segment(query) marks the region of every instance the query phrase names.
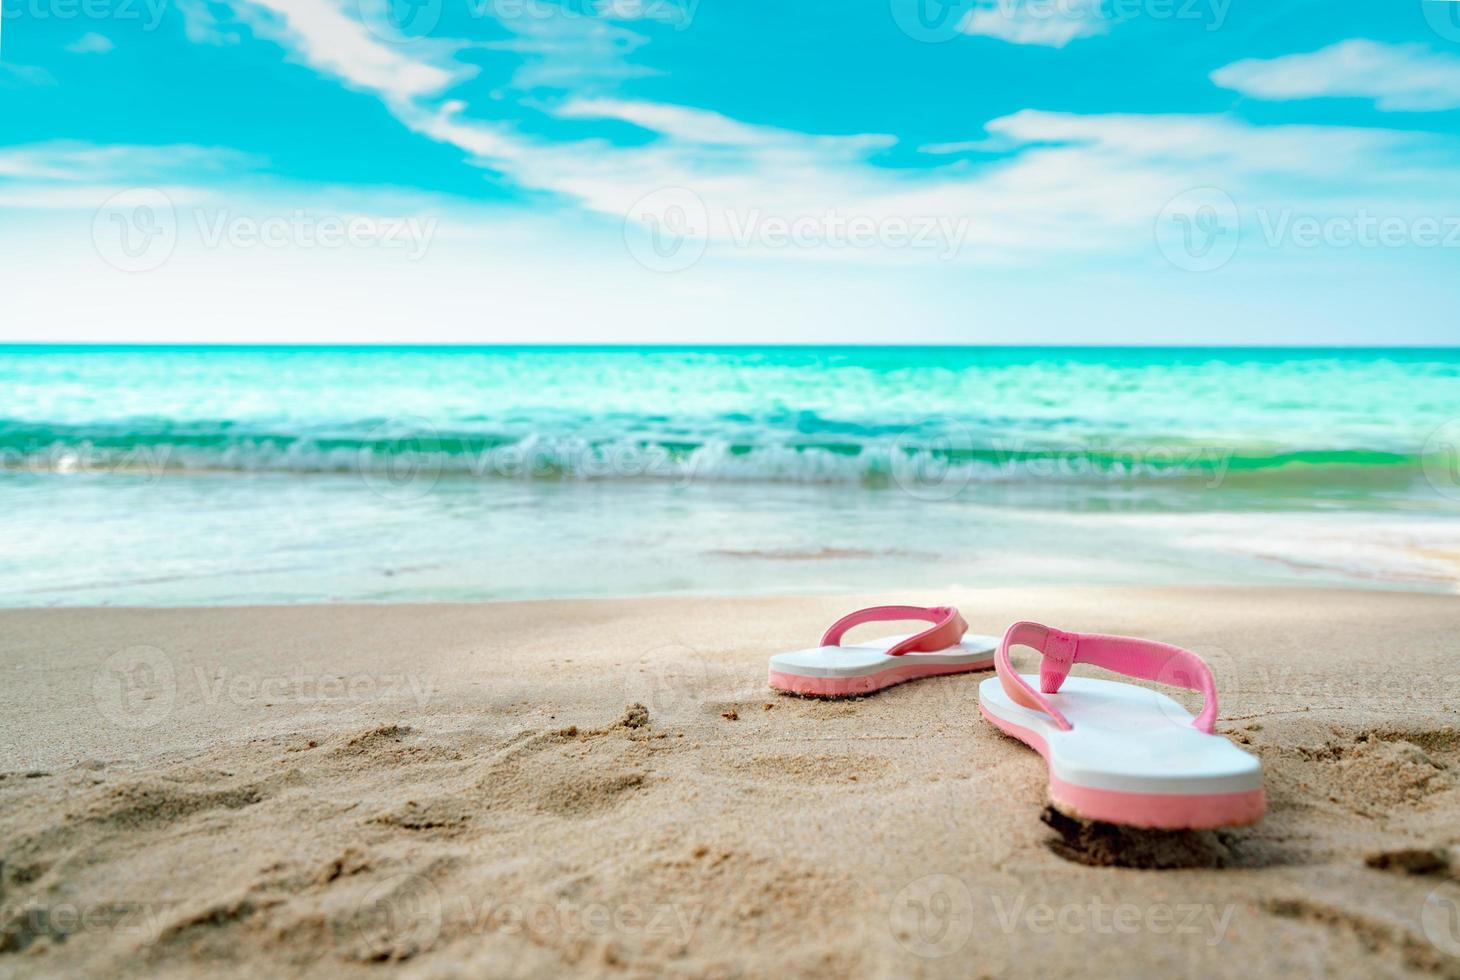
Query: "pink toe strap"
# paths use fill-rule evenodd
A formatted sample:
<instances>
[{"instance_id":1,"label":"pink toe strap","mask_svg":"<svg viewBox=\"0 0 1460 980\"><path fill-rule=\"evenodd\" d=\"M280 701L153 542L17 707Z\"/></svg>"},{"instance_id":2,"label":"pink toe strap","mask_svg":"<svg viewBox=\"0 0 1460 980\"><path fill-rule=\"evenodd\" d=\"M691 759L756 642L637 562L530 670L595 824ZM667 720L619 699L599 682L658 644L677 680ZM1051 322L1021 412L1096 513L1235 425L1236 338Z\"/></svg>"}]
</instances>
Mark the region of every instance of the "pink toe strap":
<instances>
[{"instance_id":1,"label":"pink toe strap","mask_svg":"<svg viewBox=\"0 0 1460 980\"><path fill-rule=\"evenodd\" d=\"M1032 647L1043 655L1040 667L1040 690L1044 695L1057 693L1074 663L1088 663L1130 676L1202 692L1205 705L1193 721L1193 727L1211 734L1218 711L1214 679L1209 668L1197 655L1176 646L1138 638L1098 634L1068 633L1031 622L1018 622L1008 628L995 655L995 666L1003 689L1017 704L1049 714L1061 730L1071 730L1071 724L1051 702L1029 686L1013 667L1009 658L1010 647L1017 645Z\"/></svg>"},{"instance_id":2,"label":"pink toe strap","mask_svg":"<svg viewBox=\"0 0 1460 980\"><path fill-rule=\"evenodd\" d=\"M954 607L894 606L867 607L849 614L836 621L821 638L821 646L838 646L845 633L855 626L870 622L921 620L932 622L933 626L900 642L887 650L888 655L899 656L911 652L933 652L956 646L962 639L968 625Z\"/></svg>"}]
</instances>

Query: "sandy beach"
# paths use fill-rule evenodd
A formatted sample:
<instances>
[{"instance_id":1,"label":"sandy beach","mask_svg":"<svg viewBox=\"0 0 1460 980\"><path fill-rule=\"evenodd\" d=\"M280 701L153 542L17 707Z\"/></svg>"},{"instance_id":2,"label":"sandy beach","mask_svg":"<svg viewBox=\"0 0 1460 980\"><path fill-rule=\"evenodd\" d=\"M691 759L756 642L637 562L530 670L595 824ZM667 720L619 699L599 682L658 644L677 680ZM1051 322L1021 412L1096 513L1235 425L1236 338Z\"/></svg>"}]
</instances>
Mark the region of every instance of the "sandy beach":
<instances>
[{"instance_id":1,"label":"sandy beach","mask_svg":"<svg viewBox=\"0 0 1460 980\"><path fill-rule=\"evenodd\" d=\"M0 613L0 838L2 844L0 976L378 975L387 962L407 976L676 975L1022 976L1269 973L1460 976L1460 669L1455 643L1460 597L1295 589L1083 589L995 589L934 596L637 599L458 605L351 605L197 609L6 610ZM978 674L924 681L844 703L775 696L764 688L768 654L813 643L824 625L851 607L895 600L956 602L976 633L998 633L1015 617L1081 630L1141 634L1191 648L1215 669L1222 703L1218 730L1262 757L1270 810L1258 826L1216 834L1122 834L1045 814L1045 766L1035 753L996 732L977 715Z\"/></svg>"}]
</instances>

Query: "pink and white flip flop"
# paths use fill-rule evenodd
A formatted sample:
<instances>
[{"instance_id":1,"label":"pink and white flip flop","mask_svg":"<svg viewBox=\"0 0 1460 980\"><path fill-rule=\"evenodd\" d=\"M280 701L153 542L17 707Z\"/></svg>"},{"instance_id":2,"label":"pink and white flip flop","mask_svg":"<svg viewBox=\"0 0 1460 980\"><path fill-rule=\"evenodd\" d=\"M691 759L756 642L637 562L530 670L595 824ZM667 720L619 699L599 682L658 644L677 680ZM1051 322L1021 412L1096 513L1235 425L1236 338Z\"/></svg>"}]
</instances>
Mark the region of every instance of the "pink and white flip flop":
<instances>
[{"instance_id":1,"label":"pink and white flip flop","mask_svg":"<svg viewBox=\"0 0 1460 980\"><path fill-rule=\"evenodd\" d=\"M1266 808L1260 761L1213 731L1218 709L1211 669L1197 656L1181 648L1147 640L1112 635L1068 633L1026 621L1010 626L995 654L996 675L979 686L980 711L989 722L1038 751L1049 765L1048 794L1055 808L1078 818L1147 828L1192 829L1249 824L1259 820ZM1205 706L1195 718L1172 698L1148 688L1109 680L1068 676L1072 663L1089 663L1118 673L1202 692ZM1038 679L1040 694L1030 684L1036 678L1014 672L1008 652L1015 644L1031 647L1043 654Z\"/></svg>"},{"instance_id":2,"label":"pink and white flip flop","mask_svg":"<svg viewBox=\"0 0 1460 980\"><path fill-rule=\"evenodd\" d=\"M907 681L935 676L987 669L993 664L994 636L965 635L966 623L953 607L881 606L858 610L838 620L823 635L820 647L774 655L769 662L769 686L779 692L824 697L843 697L861 695ZM921 620L935 624L921 633L886 637L843 647L840 640L848 630L862 623Z\"/></svg>"}]
</instances>

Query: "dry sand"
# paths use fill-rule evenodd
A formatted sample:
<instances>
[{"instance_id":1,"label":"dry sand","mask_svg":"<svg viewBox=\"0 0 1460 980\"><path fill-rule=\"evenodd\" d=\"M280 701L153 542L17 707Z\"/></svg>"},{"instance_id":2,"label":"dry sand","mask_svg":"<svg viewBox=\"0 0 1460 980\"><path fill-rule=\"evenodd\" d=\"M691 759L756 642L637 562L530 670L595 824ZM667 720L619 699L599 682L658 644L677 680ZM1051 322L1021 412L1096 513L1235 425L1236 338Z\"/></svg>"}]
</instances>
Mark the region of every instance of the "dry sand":
<instances>
[{"instance_id":1,"label":"dry sand","mask_svg":"<svg viewBox=\"0 0 1460 980\"><path fill-rule=\"evenodd\" d=\"M1460 977L1460 640L1460 598L1429 595L1284 589L1008 590L925 597L657 599L502 604L157 610L11 611L0 613L0 856L0 975L292 976L745 975L977 976L1326 974L1361 977L1419 974ZM1270 801L1268 817L1251 829L1191 835L1123 834L1045 814L1043 761L983 722L976 710L977 675L923 681L839 704L774 696L763 688L767 654L814 642L822 627L850 607L893 599L956 601L976 632L998 633L1013 618L1036 618L1065 628L1142 634L1193 648L1215 668L1222 698L1219 730L1262 756Z\"/></svg>"}]
</instances>

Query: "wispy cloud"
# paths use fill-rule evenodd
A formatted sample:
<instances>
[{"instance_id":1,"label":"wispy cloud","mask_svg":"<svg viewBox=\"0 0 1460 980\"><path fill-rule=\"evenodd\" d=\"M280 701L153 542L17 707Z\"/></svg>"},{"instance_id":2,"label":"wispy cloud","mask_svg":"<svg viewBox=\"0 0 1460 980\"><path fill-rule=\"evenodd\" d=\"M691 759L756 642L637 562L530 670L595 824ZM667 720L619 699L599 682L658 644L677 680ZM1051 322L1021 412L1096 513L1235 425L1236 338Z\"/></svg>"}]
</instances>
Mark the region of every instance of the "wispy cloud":
<instances>
[{"instance_id":1,"label":"wispy cloud","mask_svg":"<svg viewBox=\"0 0 1460 980\"><path fill-rule=\"evenodd\" d=\"M114 180L142 182L186 175L201 176L242 173L263 165L262 159L231 149L190 145L135 145L119 144L101 145L84 142L59 140L0 149L0 177L67 182Z\"/></svg>"},{"instance_id":2,"label":"wispy cloud","mask_svg":"<svg viewBox=\"0 0 1460 980\"><path fill-rule=\"evenodd\" d=\"M96 144L78 141L62 140L0 148L0 205L16 209L45 210L93 210L112 194L143 185L163 190L178 203L208 198L219 179L239 184L258 172L267 161L233 149L182 144L166 145Z\"/></svg>"},{"instance_id":3,"label":"wispy cloud","mask_svg":"<svg viewBox=\"0 0 1460 980\"><path fill-rule=\"evenodd\" d=\"M592 7L599 16L622 20L640 20L655 21L682 27L686 26L692 21L700 0L600 0Z\"/></svg>"},{"instance_id":4,"label":"wispy cloud","mask_svg":"<svg viewBox=\"0 0 1460 980\"><path fill-rule=\"evenodd\" d=\"M1212 72L1210 78L1218 85L1259 99L1286 100L1325 97L1350 97L1372 99L1378 109L1386 111L1432 111L1460 108L1460 56L1434 51L1422 44L1386 44L1364 39L1350 39L1310 53L1293 54L1270 59L1243 59Z\"/></svg>"},{"instance_id":5,"label":"wispy cloud","mask_svg":"<svg viewBox=\"0 0 1460 980\"><path fill-rule=\"evenodd\" d=\"M103 54L114 50L115 44L105 36L92 32L88 32L70 44L65 47L68 52L76 54Z\"/></svg>"},{"instance_id":6,"label":"wispy cloud","mask_svg":"<svg viewBox=\"0 0 1460 980\"><path fill-rule=\"evenodd\" d=\"M1011 150L1006 158L976 167L957 163L920 171L890 170L871 163L871 155L893 143L891 136L866 135L826 137L755 126L691 108L609 100L569 102L558 111L567 118L613 118L651 129L659 138L645 145L620 147L601 142L553 144L523 140L494 124L462 118L450 109L420 123L422 132L475 153L478 161L526 187L556 193L591 211L624 217L639 200L663 188L690 188L707 206L710 240L732 238L734 223L749 214L775 214L791 221L835 212L880 221L900 216L948 216L965 221L974 259L998 263L1056 251L1107 252L1147 246L1153 218L1170 199L1193 187L1216 184L1251 207L1299 206L1315 213L1358 194L1398 211L1444 192L1458 149L1442 138L1380 130L1316 126L1258 126L1221 116L1080 115L1026 110L988 122L989 139ZM1448 154L1449 163L1427 169L1401 163L1424 153Z\"/></svg>"},{"instance_id":7,"label":"wispy cloud","mask_svg":"<svg viewBox=\"0 0 1460 980\"><path fill-rule=\"evenodd\" d=\"M625 146L600 138L532 136L513 123L481 117L464 98L440 98L451 82L475 70L457 57L469 43L442 39L390 45L326 0L259 0L254 18L296 58L346 85L378 95L407 128L466 153L471 163L501 175L525 191L555 195L564 205L622 220L646 197L666 188L689 188L705 205L710 240L730 240L747 215L772 215L789 222L835 213L878 221L919 216L950 216L966 224L967 256L986 263L1045 258L1052 252L1108 252L1149 247L1152 219L1172 197L1197 186L1215 185L1250 206L1283 206L1299 202L1314 213L1340 199L1362 198L1395 212L1441 193L1454 173L1455 147L1444 137L1335 126L1255 125L1220 115L1077 114L1026 110L992 120L967 140L931 148L998 147L999 157L983 161L960 160L925 168L879 167L875 156L897 143L886 134L821 135L758 125L694 107L584 94L595 87L581 77L564 99L540 107L561 120L626 122L649 132L649 140ZM875 249L851 253L810 249L818 257L875 258Z\"/></svg>"},{"instance_id":8,"label":"wispy cloud","mask_svg":"<svg viewBox=\"0 0 1460 980\"><path fill-rule=\"evenodd\" d=\"M959 26L959 31L968 35L994 37L1011 43L1061 48L1074 40L1106 33L1108 28L1099 0L1067 0L1060 2L1045 0L995 0L991 3L982 3L970 9Z\"/></svg>"},{"instance_id":9,"label":"wispy cloud","mask_svg":"<svg viewBox=\"0 0 1460 980\"><path fill-rule=\"evenodd\" d=\"M1115 0L962 0L940 26L1011 43L957 37L937 47L902 43L887 15L815 22L828 50L844 54L804 66L804 22L771 36L732 2L688 23L694 0L467 0L288 0L173 0L171 26L146 39L158 57L146 71L113 76L114 57L78 58L60 48L92 25L75 24L42 54L66 89L40 93L54 124L29 133L95 135L94 84L121 85L140 114L165 108L172 147L49 142L0 148L0 203L24 230L9 236L21 294L8 319L50 336L134 311L131 332L197 329L199 307L246 339L263 326L292 336L508 339L525 324L567 337L766 338L834 336L888 338L888 322L918 338L921 319L945 325L938 337L966 340L976 320L990 339L1050 324L1079 324L1044 336L1091 339L1094 319L1124 326L1141 307L1151 340L1171 336L1171 309L1210 325L1202 339L1324 329L1347 316L1357 336L1388 338L1395 295L1428 294L1436 338L1457 294L1448 250L1335 251L1258 243L1269 220L1453 215L1460 133L1437 117L1422 132L1385 129L1367 102L1325 106L1323 117L1359 125L1295 125L1314 105L1267 106L1258 125L1232 114L1110 111L1210 105L1211 83L1170 40L1176 24L1122 26L1133 17L1162 18L1169 4ZM1215 79L1272 99L1359 91L1388 110L1454 105L1453 57L1432 46L1356 42L1360 59L1324 66L1323 53L1229 64ZM441 218L429 261L403 264L360 250L243 250L201 242L196 232L219 221L291 221L297 213ZM1153 235L1171 203L1213 187L1240 209L1242 254L1205 288L1173 273ZM139 278L108 273L87 221L128 189L164 193L177 210L178 249L167 265ZM218 139L217 107L205 99L158 103L160 84L182 85L200 55L249 76L255 101L295 100L279 124L244 111L229 131L279 164L201 145ZM690 275L653 276L631 239L660 215L646 205L666 191L705 210L703 262ZM1228 26L1221 45L1235 52L1309 51L1333 40L1311 18L1275 16ZM960 244L950 276L888 236L920 216L946 221ZM922 113L900 113L919 63L963 58L969 85L927 89ZM1110 76L1073 78L1068 53L1085 47L1115 50ZM879 230L872 245L842 246L818 221L872 220ZM711 48L742 51L750 35L759 38L741 73L705 63ZM810 244L775 245L773 229L805 222ZM380 160L362 161L359 141L334 130L362 124ZM804 106L785 103L802 71L818 73ZM1202 1L1206 28L1214 28L1226 3ZM0 90L30 84L0 62ZM984 94L1027 68L1018 90ZM95 262L101 275L76 279L76 262ZM494 186L475 194L465 165ZM178 52L184 34L191 43L235 46ZM856 51L886 51L870 70ZM1396 14L1383 36L1404 36ZM289 121L317 118L307 134ZM1287 77L1274 64L1311 69Z\"/></svg>"},{"instance_id":10,"label":"wispy cloud","mask_svg":"<svg viewBox=\"0 0 1460 980\"><path fill-rule=\"evenodd\" d=\"M16 87L50 85L57 84L54 76L44 68L38 66L17 64L0 61L0 87Z\"/></svg>"},{"instance_id":11,"label":"wispy cloud","mask_svg":"<svg viewBox=\"0 0 1460 980\"><path fill-rule=\"evenodd\" d=\"M606 119L626 122L677 140L708 146L774 147L809 141L818 142L824 147L853 151L881 149L896 142L889 136L816 137L793 131L744 123L713 111L652 102L606 98L577 98L564 103L554 113L561 118Z\"/></svg>"},{"instance_id":12,"label":"wispy cloud","mask_svg":"<svg viewBox=\"0 0 1460 980\"><path fill-rule=\"evenodd\" d=\"M475 73L476 68L453 58L466 43L414 37L408 43L390 44L372 31L370 24L355 15L369 0L353 3L337 3L332 0L237 0L227 5L206 0L179 0L188 37L196 43L236 44L245 30L255 37L281 44L297 59L353 88L377 94L387 101L398 103L441 93L451 85Z\"/></svg>"},{"instance_id":13,"label":"wispy cloud","mask_svg":"<svg viewBox=\"0 0 1460 980\"><path fill-rule=\"evenodd\" d=\"M231 9L227 5L216 0L172 0L182 16L185 35L192 43L219 45L239 43L242 36Z\"/></svg>"},{"instance_id":14,"label":"wispy cloud","mask_svg":"<svg viewBox=\"0 0 1460 980\"><path fill-rule=\"evenodd\" d=\"M517 17L502 20L502 25L514 35L512 39L485 44L489 49L516 53L524 59L512 77L512 87L524 90L540 88L570 90L654 74L653 70L632 63L628 56L648 42L645 37L632 30L590 14L564 12L553 16Z\"/></svg>"}]
</instances>

